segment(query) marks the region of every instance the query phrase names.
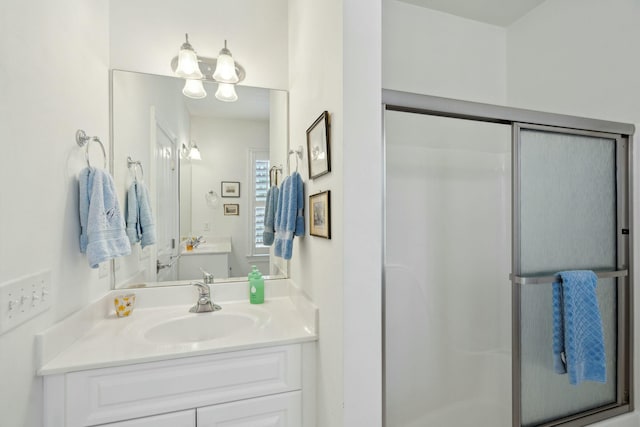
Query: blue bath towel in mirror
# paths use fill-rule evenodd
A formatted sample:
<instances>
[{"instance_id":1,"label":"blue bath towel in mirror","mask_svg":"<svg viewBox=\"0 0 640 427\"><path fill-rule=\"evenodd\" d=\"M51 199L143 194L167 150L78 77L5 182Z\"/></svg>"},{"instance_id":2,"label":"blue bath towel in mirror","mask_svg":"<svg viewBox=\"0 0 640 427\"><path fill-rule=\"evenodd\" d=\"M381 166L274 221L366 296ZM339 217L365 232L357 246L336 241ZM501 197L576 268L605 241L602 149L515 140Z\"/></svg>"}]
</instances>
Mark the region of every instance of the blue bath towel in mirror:
<instances>
[{"instance_id":1,"label":"blue bath towel in mirror","mask_svg":"<svg viewBox=\"0 0 640 427\"><path fill-rule=\"evenodd\" d=\"M127 213L126 230L131 245L140 242L142 248L156 243L156 234L155 225L152 214L148 191L147 187L141 182L134 180L127 193L127 204L126 209Z\"/></svg>"},{"instance_id":2,"label":"blue bath towel in mirror","mask_svg":"<svg viewBox=\"0 0 640 427\"><path fill-rule=\"evenodd\" d=\"M593 271L577 270L558 273L562 280L553 284L553 342L554 372L561 374L568 373L570 384L577 385L584 381L606 383L606 362L602 322L596 293L597 277Z\"/></svg>"},{"instance_id":3,"label":"blue bath towel in mirror","mask_svg":"<svg viewBox=\"0 0 640 427\"><path fill-rule=\"evenodd\" d=\"M274 185L269 189L266 197L265 216L264 223L263 240L263 244L267 246L271 246L274 241L275 231L274 222L275 224L276 207L278 199L279 191L278 187Z\"/></svg>"}]
</instances>

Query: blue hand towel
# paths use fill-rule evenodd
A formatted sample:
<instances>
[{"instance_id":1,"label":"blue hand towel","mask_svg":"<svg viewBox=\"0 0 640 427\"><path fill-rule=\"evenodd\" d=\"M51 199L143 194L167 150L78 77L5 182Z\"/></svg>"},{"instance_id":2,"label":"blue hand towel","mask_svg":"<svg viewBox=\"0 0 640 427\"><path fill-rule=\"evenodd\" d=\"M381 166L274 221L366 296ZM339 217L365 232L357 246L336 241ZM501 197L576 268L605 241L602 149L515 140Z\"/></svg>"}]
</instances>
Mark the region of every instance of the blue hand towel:
<instances>
[{"instance_id":1,"label":"blue hand towel","mask_svg":"<svg viewBox=\"0 0 640 427\"><path fill-rule=\"evenodd\" d=\"M79 181L79 209L81 230L80 241L80 251L87 254L89 265L93 268L98 268L100 263L112 258L131 254L131 247L125 232L125 224L118 202L113 181L108 172L93 168L86 168L80 172Z\"/></svg>"},{"instance_id":2,"label":"blue hand towel","mask_svg":"<svg viewBox=\"0 0 640 427\"><path fill-rule=\"evenodd\" d=\"M139 221L141 233L141 244L142 248L156 243L156 232L152 214L147 186L142 182L137 182L136 184L137 198L139 210Z\"/></svg>"},{"instance_id":3,"label":"blue hand towel","mask_svg":"<svg viewBox=\"0 0 640 427\"><path fill-rule=\"evenodd\" d=\"M275 230L274 223L279 192L278 187L274 185L268 191L266 198L265 215L263 237L263 244L267 246L271 246L274 241L274 236Z\"/></svg>"},{"instance_id":4,"label":"blue hand towel","mask_svg":"<svg viewBox=\"0 0 640 427\"><path fill-rule=\"evenodd\" d=\"M597 277L593 271L567 271L558 273L563 282L553 282L553 341L554 371L559 374L568 373L570 384L577 385L584 381L606 382L606 362L602 323L596 293Z\"/></svg>"},{"instance_id":5,"label":"blue hand towel","mask_svg":"<svg viewBox=\"0 0 640 427\"><path fill-rule=\"evenodd\" d=\"M126 232L131 245L138 243L141 239L141 230L139 229L138 212L138 203L136 187L136 182L134 181L129 188L127 192L127 199L125 208L126 214Z\"/></svg>"},{"instance_id":6,"label":"blue hand towel","mask_svg":"<svg viewBox=\"0 0 640 427\"><path fill-rule=\"evenodd\" d=\"M274 224L275 230L274 254L287 260L291 259L294 236L303 236L305 231L304 222L304 207L303 184L301 176L297 171L283 180L281 191L279 193Z\"/></svg>"},{"instance_id":7,"label":"blue hand towel","mask_svg":"<svg viewBox=\"0 0 640 427\"><path fill-rule=\"evenodd\" d=\"M144 183L135 180L131 185L127 193L127 225L126 232L131 244L141 242L142 248L156 243L156 238L155 225L153 220L149 198L148 191Z\"/></svg>"}]
</instances>

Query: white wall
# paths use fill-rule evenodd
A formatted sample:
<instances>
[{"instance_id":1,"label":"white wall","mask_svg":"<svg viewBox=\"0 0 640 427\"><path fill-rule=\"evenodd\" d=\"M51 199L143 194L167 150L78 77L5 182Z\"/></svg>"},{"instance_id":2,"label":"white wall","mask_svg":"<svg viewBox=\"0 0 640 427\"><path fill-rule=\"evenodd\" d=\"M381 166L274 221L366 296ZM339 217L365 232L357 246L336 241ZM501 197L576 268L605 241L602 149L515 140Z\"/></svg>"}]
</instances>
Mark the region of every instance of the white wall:
<instances>
[{"instance_id":1,"label":"white wall","mask_svg":"<svg viewBox=\"0 0 640 427\"><path fill-rule=\"evenodd\" d=\"M216 58L224 45L224 39L228 40L228 47L237 61L246 69L247 75L243 85L282 89L287 89L288 52L287 47L287 0L236 0L228 2L205 0L171 1L141 0L110 0L111 21L110 30L111 53L110 62L111 68L165 75L171 75L170 61L177 53L184 40L184 34L189 33L190 42L198 54Z\"/></svg>"},{"instance_id":2,"label":"white wall","mask_svg":"<svg viewBox=\"0 0 640 427\"><path fill-rule=\"evenodd\" d=\"M301 144L304 148L305 157L300 163L300 172L304 180L306 236L294 239L292 259L290 263L290 276L311 298L319 308L321 338L318 343L317 364L317 426L339 427L343 425L343 246L344 242L342 181L343 172L342 23L342 0L334 0L319 2L291 0L289 4L289 53L290 147L296 149ZM306 139L306 130L325 109L331 114L331 173L311 181L308 177ZM331 218L332 236L331 240L310 236L308 232L308 196L324 190L331 190ZM293 154L290 158L291 169L295 171L295 159Z\"/></svg>"},{"instance_id":3,"label":"white wall","mask_svg":"<svg viewBox=\"0 0 640 427\"><path fill-rule=\"evenodd\" d=\"M0 336L0 426L38 427L42 425L42 380L34 375L36 369L34 335L100 296L109 290L109 278L98 279L98 270L90 270L86 257L79 252L78 188L77 175L84 166L84 151L77 146L74 139L76 130L81 128L91 135L98 135L105 144L109 142L108 79L108 5L106 1L67 0L54 2L43 0L29 1L7 0L0 3L0 53L4 59L0 65L0 134L4 153L0 157L0 179L3 183L0 198L0 283L43 270L51 270L53 307L46 313ZM101 164L101 155L92 150L92 161Z\"/></svg>"},{"instance_id":4,"label":"white wall","mask_svg":"<svg viewBox=\"0 0 640 427\"><path fill-rule=\"evenodd\" d=\"M269 150L269 122L265 120L250 120L192 117L191 128L191 139L196 141L201 152L202 160L191 162L192 177L191 196L192 204L191 209L193 234L215 237L232 237L232 252L229 257L229 264L232 270L231 277L240 277L248 275L250 266L246 257L250 252L248 244L249 240L251 217L249 207L251 184L249 180L249 149ZM240 182L240 198L222 198L221 181ZM221 196L218 207L213 209L206 204L205 195L209 190L213 190ZM223 204L239 204L239 216L224 215ZM205 223L209 224L210 230L205 232Z\"/></svg>"},{"instance_id":5,"label":"white wall","mask_svg":"<svg viewBox=\"0 0 640 427\"><path fill-rule=\"evenodd\" d=\"M421 7L396 0L383 0L382 84L383 88L465 100L498 104L504 104L506 100L506 29Z\"/></svg>"},{"instance_id":6,"label":"white wall","mask_svg":"<svg viewBox=\"0 0 640 427\"><path fill-rule=\"evenodd\" d=\"M118 196L124 212L127 191L134 179L133 170L128 168L127 159L129 157L142 163L144 174L144 182L148 186L152 204L152 213L155 219L161 214L153 204L159 189L153 187L154 180L151 176L151 166L152 152L150 114L152 107L155 112L155 121L176 138L179 146L189 141L190 121L182 93L182 81L161 76L113 71L113 103L114 179ZM155 261L155 244L145 248L146 256L141 256L141 246L137 244L132 246L132 254L117 260L116 287L127 284L132 280L156 280Z\"/></svg>"},{"instance_id":7,"label":"white wall","mask_svg":"<svg viewBox=\"0 0 640 427\"><path fill-rule=\"evenodd\" d=\"M595 0L566 0L561 2L547 1L508 28L508 47L507 52L508 74L508 101L511 106L632 123L640 127L640 82L637 71L640 66L640 57L634 54L631 48L636 40L640 39L640 27L636 24L640 18L640 3L633 0L612 0L605 3ZM637 397L640 392L640 370L636 369L635 385ZM635 351L635 367L640 366L640 352ZM636 328L635 344L640 343L640 328ZM635 306L640 308L640 294L635 293ZM638 150L634 149L634 167L638 165ZM634 221L639 222L638 207L636 203ZM605 425L622 425L615 419ZM636 243L634 263L639 261ZM636 324L640 317L636 309ZM638 188L637 177L633 185Z\"/></svg>"},{"instance_id":8,"label":"white wall","mask_svg":"<svg viewBox=\"0 0 640 427\"><path fill-rule=\"evenodd\" d=\"M342 182L343 192L344 254L343 308L344 316L344 426L382 426L382 352L381 347L382 325L381 277L382 267L382 183L383 175L381 122L382 4L368 0L343 1L343 137L343 169ZM332 310L329 306L327 311L331 316Z\"/></svg>"},{"instance_id":9,"label":"white wall","mask_svg":"<svg viewBox=\"0 0 640 427\"><path fill-rule=\"evenodd\" d=\"M508 28L508 103L513 106L567 114L634 123L640 122L640 85L637 70L640 63L640 57L633 52L633 43L640 35L640 28L637 24L640 17L640 2L632 0L613 0L605 2L594 0L566 0L561 2L547 1Z\"/></svg>"}]
</instances>

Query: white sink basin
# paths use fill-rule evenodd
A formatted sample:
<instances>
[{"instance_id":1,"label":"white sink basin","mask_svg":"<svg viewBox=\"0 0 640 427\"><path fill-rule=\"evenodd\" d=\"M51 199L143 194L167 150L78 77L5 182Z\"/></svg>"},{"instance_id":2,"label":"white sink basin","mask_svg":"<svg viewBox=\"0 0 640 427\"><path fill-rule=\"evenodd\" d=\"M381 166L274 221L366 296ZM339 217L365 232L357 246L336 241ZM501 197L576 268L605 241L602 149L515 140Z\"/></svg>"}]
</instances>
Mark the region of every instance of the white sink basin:
<instances>
[{"instance_id":1,"label":"white sink basin","mask_svg":"<svg viewBox=\"0 0 640 427\"><path fill-rule=\"evenodd\" d=\"M157 312L144 318L134 322L129 326L128 331L133 336L151 343L162 344L188 344L244 335L265 327L269 322L271 317L269 312L260 307L254 307L247 304L228 304L219 311L204 313L188 313L188 307L183 306L178 309L169 309Z\"/></svg>"}]
</instances>

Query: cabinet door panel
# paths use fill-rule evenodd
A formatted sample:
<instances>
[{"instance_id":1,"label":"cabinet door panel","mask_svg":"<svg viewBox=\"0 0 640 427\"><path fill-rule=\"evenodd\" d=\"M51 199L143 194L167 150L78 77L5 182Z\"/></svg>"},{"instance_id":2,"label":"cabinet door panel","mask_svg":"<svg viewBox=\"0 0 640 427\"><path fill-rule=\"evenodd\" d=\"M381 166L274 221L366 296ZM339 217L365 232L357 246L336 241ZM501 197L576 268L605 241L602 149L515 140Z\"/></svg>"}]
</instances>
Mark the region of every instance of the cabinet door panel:
<instances>
[{"instance_id":1,"label":"cabinet door panel","mask_svg":"<svg viewBox=\"0 0 640 427\"><path fill-rule=\"evenodd\" d=\"M133 419L170 411L176 411L301 389L301 378L300 345L291 345L186 358L182 359L76 372L66 375L67 411L67 426L74 427L102 424L124 419Z\"/></svg>"},{"instance_id":2,"label":"cabinet door panel","mask_svg":"<svg viewBox=\"0 0 640 427\"><path fill-rule=\"evenodd\" d=\"M299 427L301 423L301 393L299 391L240 401L197 409L197 427Z\"/></svg>"},{"instance_id":3,"label":"cabinet door panel","mask_svg":"<svg viewBox=\"0 0 640 427\"><path fill-rule=\"evenodd\" d=\"M100 427L196 427L196 417L195 410L191 410L187 411L184 411L161 415L141 418L125 421L101 425Z\"/></svg>"}]
</instances>

